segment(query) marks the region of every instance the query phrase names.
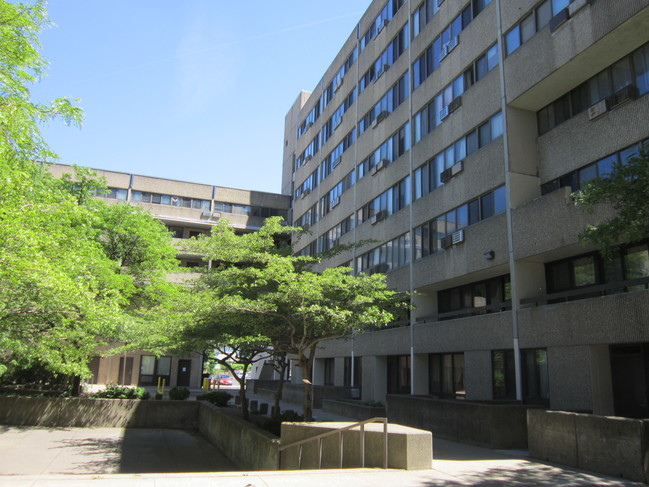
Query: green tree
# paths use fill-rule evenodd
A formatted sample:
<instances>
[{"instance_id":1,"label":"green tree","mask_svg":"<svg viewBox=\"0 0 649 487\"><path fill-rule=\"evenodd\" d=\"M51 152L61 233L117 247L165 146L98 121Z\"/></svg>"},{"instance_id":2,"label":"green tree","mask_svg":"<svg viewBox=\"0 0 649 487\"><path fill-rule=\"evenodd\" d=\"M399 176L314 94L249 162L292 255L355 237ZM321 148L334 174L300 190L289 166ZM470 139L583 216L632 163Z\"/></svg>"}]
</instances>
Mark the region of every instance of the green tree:
<instances>
[{"instance_id":1,"label":"green tree","mask_svg":"<svg viewBox=\"0 0 649 487\"><path fill-rule=\"evenodd\" d=\"M609 220L587 227L580 237L583 243L599 246L603 255L609 256L621 242L631 242L640 240L649 236L649 148L645 147L623 164L619 163L614 166L612 172L606 176L589 181L585 187L579 192L575 193L575 201L590 210L600 204L610 204L615 211L616 216Z\"/></svg>"},{"instance_id":2,"label":"green tree","mask_svg":"<svg viewBox=\"0 0 649 487\"><path fill-rule=\"evenodd\" d=\"M162 304L172 290L163 278L165 272L172 269L175 255L169 234L161 223L154 221L152 217L127 205L110 206L90 197L106 189L89 171L81 170L72 176L57 180L48 173L47 164L55 158L39 132L40 123L58 117L68 123L79 124L82 112L67 99L58 99L45 106L31 101L28 85L39 80L46 65L39 53L38 32L49 23L43 1L28 5L0 1L0 376L8 364L27 366L35 364L56 373L76 376L88 374L87 364L97 347L134 336L139 324L148 321L144 309Z\"/></svg>"},{"instance_id":3,"label":"green tree","mask_svg":"<svg viewBox=\"0 0 649 487\"><path fill-rule=\"evenodd\" d=\"M245 331L245 336L265 337L275 352L291 354L302 371L305 390L304 413L306 420L312 420L312 381L311 372L317 346L324 340L347 337L354 333L360 333L366 326L381 326L393 320L403 305L403 296L386 288L384 275L352 275L349 268L330 268L319 273L311 270L318 258L293 255L290 245L285 244L287 232L299 229L282 226L280 218L270 218L258 232L239 235L224 221L214 227L210 238L199 238L191 248L213 262L201 285L210 292L209 306L204 308L205 318L201 321L210 323L216 329L224 323Z\"/></svg>"}]
</instances>

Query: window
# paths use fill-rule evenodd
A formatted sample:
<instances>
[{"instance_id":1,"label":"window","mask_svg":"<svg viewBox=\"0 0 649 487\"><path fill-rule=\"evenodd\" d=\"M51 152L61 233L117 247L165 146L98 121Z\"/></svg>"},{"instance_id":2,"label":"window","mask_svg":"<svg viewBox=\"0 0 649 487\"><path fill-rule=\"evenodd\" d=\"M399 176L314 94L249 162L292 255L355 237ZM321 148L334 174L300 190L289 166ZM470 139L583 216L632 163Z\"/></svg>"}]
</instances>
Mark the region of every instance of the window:
<instances>
[{"instance_id":1,"label":"window","mask_svg":"<svg viewBox=\"0 0 649 487\"><path fill-rule=\"evenodd\" d=\"M180 207L200 209L205 211L209 211L211 207L211 201L207 200L185 197L161 194L137 191L131 191L131 200L146 203L158 204L176 206Z\"/></svg>"},{"instance_id":2,"label":"window","mask_svg":"<svg viewBox=\"0 0 649 487\"><path fill-rule=\"evenodd\" d=\"M610 260L603 259L599 253L584 254L546 264L546 283L549 294L573 290L582 288L587 291L589 287L601 284L621 282L634 279L649 277L649 249L646 241L639 244L621 246ZM552 302L560 302L572 299L580 299L625 291L624 288L613 288L604 291L593 293L586 292L565 298L552 299ZM647 284L627 287L626 291L632 291L640 289L647 289Z\"/></svg>"},{"instance_id":3,"label":"window","mask_svg":"<svg viewBox=\"0 0 649 487\"><path fill-rule=\"evenodd\" d=\"M353 387L356 389L360 389L362 385L362 357L354 357L353 362L353 373L352 370L352 357L344 357L344 387Z\"/></svg>"},{"instance_id":4,"label":"window","mask_svg":"<svg viewBox=\"0 0 649 487\"><path fill-rule=\"evenodd\" d=\"M498 277L472 283L457 287L444 290L438 292L438 309L440 314L450 314L439 319L452 319L461 316L471 316L478 314L496 311L506 310L511 308L511 286L509 274ZM489 310L480 309L488 306L493 308ZM463 313L456 313L459 311Z\"/></svg>"},{"instance_id":5,"label":"window","mask_svg":"<svg viewBox=\"0 0 649 487\"><path fill-rule=\"evenodd\" d=\"M528 349L521 351L521 357L523 373L523 399L525 403L532 403L549 404L549 387L548 366L547 351L544 349Z\"/></svg>"},{"instance_id":6,"label":"window","mask_svg":"<svg viewBox=\"0 0 649 487\"><path fill-rule=\"evenodd\" d=\"M324 386L333 386L334 384L335 362L335 358L324 358Z\"/></svg>"},{"instance_id":7,"label":"window","mask_svg":"<svg viewBox=\"0 0 649 487\"><path fill-rule=\"evenodd\" d=\"M387 356L387 390L388 394L410 394L411 387L410 380L410 355L402 355L398 356Z\"/></svg>"},{"instance_id":8,"label":"window","mask_svg":"<svg viewBox=\"0 0 649 487\"><path fill-rule=\"evenodd\" d=\"M537 112L538 130L541 135L600 101L608 98L629 86L631 90L626 96L633 98L645 94L649 91L649 85L647 75L647 61L649 54L649 44L646 44L633 53L623 58Z\"/></svg>"},{"instance_id":9,"label":"window","mask_svg":"<svg viewBox=\"0 0 649 487\"><path fill-rule=\"evenodd\" d=\"M139 385L152 385L157 384L158 378L166 379L166 384L169 385L169 381L171 368L171 357L142 356L141 359Z\"/></svg>"},{"instance_id":10,"label":"window","mask_svg":"<svg viewBox=\"0 0 649 487\"><path fill-rule=\"evenodd\" d=\"M429 354L429 393L441 397L447 397L461 399L466 397L464 371L464 353L450 353L448 354Z\"/></svg>"},{"instance_id":11,"label":"window","mask_svg":"<svg viewBox=\"0 0 649 487\"><path fill-rule=\"evenodd\" d=\"M569 186L573 192L579 191L585 183L596 177L607 177L612 171L616 164L625 164L632 157L636 156L639 152L642 146L649 145L649 140L646 140L641 143L635 144L587 165L577 170L562 176L556 179L543 184L541 187L542 196L563 187Z\"/></svg>"},{"instance_id":12,"label":"window","mask_svg":"<svg viewBox=\"0 0 649 487\"><path fill-rule=\"evenodd\" d=\"M503 399L512 400L516 399L516 388L515 367L514 350L498 350L492 351L492 367L493 389L493 399Z\"/></svg>"}]
</instances>

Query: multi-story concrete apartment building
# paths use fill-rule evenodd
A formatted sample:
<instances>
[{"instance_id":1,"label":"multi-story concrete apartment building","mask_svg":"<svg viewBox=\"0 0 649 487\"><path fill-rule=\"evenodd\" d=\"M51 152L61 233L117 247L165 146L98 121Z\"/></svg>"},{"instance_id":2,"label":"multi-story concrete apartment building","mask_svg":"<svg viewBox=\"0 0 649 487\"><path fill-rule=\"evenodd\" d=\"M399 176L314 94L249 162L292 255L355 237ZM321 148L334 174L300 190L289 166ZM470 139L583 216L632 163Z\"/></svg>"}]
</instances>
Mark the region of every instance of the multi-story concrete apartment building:
<instances>
[{"instance_id":1,"label":"multi-story concrete apartment building","mask_svg":"<svg viewBox=\"0 0 649 487\"><path fill-rule=\"evenodd\" d=\"M104 178L110 192L101 198L110 203L126 203L144 208L165 224L178 240L209 232L212 226L222 218L226 219L240 232L250 232L260 229L266 217L281 216L286 219L289 208L289 196L245 190L102 170L95 170L98 176ZM157 385L158 378L163 378L168 386L200 387L203 368L203 351L189 351L182 355L169 354L159 357L144 351L136 351L119 356L95 357L89 366L94 375L90 383L102 384L138 385L142 386ZM182 268L191 268L205 265L200 256L179 251L178 256ZM49 167L55 177L74 172L70 166L56 164ZM191 269L186 272L168 276L170 280L186 280L192 277Z\"/></svg>"},{"instance_id":2,"label":"multi-story concrete apartment building","mask_svg":"<svg viewBox=\"0 0 649 487\"><path fill-rule=\"evenodd\" d=\"M312 237L300 239L298 251L310 255L340 243L375 241L328 261L327 265L349 265L357 272L386 272L389 287L412 292L415 308L408 322L358 335L350 340L328 341L317 353L314 384L360 387L363 399L384 401L387 394L429 395L479 401L508 400L547 404L550 408L643 417L649 415L649 254L646 240L623 245L609 262L577 239L581 230L607 215L606 209L590 214L575 205L570 195L591 178L605 175L615 163L623 162L649 140L649 4L643 0L373 0L312 93L302 92L286 116L282 192L292 196L292 223L312 230Z\"/></svg>"}]
</instances>

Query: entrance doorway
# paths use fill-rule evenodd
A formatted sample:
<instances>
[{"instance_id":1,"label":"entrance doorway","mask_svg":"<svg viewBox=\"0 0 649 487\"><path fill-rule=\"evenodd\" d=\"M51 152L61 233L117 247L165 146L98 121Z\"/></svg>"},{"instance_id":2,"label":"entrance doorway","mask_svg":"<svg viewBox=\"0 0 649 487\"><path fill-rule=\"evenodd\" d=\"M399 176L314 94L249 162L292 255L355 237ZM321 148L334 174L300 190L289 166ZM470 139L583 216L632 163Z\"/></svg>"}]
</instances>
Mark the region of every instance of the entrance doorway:
<instances>
[{"instance_id":1,"label":"entrance doorway","mask_svg":"<svg viewBox=\"0 0 649 487\"><path fill-rule=\"evenodd\" d=\"M185 359L180 359L178 363L177 386L182 387L190 387L191 365L191 360Z\"/></svg>"},{"instance_id":2,"label":"entrance doorway","mask_svg":"<svg viewBox=\"0 0 649 487\"><path fill-rule=\"evenodd\" d=\"M133 357L124 357L120 357L118 380L118 385L132 385L132 378L133 364L134 360Z\"/></svg>"},{"instance_id":3,"label":"entrance doorway","mask_svg":"<svg viewBox=\"0 0 649 487\"><path fill-rule=\"evenodd\" d=\"M614 405L616 415L633 418L649 418L649 387L647 369L649 362L649 344L613 345L610 350Z\"/></svg>"}]
</instances>

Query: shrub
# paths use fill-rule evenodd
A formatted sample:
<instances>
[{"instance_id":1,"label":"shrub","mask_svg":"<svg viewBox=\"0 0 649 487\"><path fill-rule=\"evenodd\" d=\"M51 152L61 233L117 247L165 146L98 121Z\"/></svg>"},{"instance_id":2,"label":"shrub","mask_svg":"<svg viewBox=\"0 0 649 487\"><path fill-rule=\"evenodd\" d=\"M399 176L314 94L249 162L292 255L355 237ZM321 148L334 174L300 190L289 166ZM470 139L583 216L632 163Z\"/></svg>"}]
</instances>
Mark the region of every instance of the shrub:
<instances>
[{"instance_id":1,"label":"shrub","mask_svg":"<svg viewBox=\"0 0 649 487\"><path fill-rule=\"evenodd\" d=\"M197 400L204 400L219 407L226 407L229 401L233 396L225 391L211 391L197 397Z\"/></svg>"},{"instance_id":2,"label":"shrub","mask_svg":"<svg viewBox=\"0 0 649 487\"><path fill-rule=\"evenodd\" d=\"M150 397L149 393L142 387L133 388L129 387L112 385L107 385L103 391L99 391L90 395L90 397L95 398L122 399L137 399L144 400Z\"/></svg>"},{"instance_id":3,"label":"shrub","mask_svg":"<svg viewBox=\"0 0 649 487\"><path fill-rule=\"evenodd\" d=\"M173 400L185 400L190 396L190 392L188 388L184 387L174 387L169 390L169 398Z\"/></svg>"}]
</instances>

